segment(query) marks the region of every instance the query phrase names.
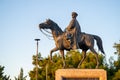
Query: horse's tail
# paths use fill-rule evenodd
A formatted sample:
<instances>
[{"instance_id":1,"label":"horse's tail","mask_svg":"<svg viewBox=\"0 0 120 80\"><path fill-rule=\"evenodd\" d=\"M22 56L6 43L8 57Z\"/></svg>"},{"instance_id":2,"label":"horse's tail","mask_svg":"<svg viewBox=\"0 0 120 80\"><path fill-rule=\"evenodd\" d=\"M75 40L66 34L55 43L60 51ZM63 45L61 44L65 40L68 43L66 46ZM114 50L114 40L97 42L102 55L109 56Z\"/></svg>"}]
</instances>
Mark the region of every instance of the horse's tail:
<instances>
[{"instance_id":1,"label":"horse's tail","mask_svg":"<svg viewBox=\"0 0 120 80\"><path fill-rule=\"evenodd\" d=\"M100 51L104 54L105 54L102 43L102 39L98 36L96 35L92 35L96 41L97 43L97 45Z\"/></svg>"}]
</instances>

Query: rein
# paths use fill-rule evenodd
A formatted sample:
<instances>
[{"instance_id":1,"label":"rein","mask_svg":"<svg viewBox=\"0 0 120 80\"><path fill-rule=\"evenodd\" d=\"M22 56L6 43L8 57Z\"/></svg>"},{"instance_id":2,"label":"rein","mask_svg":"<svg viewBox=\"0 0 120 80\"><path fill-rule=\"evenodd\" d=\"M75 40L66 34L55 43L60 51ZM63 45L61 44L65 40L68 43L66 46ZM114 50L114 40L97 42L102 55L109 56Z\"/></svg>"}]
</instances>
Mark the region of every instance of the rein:
<instances>
[{"instance_id":1,"label":"rein","mask_svg":"<svg viewBox=\"0 0 120 80\"><path fill-rule=\"evenodd\" d=\"M54 37L45 33L46 32L52 34L52 33L46 30L44 30L45 32L42 31L42 29L39 30L49 39L52 40L54 39L49 37Z\"/></svg>"}]
</instances>

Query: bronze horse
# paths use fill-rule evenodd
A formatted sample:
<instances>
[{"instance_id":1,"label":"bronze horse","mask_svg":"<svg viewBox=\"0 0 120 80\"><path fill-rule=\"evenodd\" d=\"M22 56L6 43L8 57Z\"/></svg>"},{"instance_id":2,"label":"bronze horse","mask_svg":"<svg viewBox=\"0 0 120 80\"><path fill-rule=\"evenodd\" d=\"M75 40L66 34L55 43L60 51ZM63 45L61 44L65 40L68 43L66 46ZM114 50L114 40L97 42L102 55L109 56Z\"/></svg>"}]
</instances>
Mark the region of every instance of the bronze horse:
<instances>
[{"instance_id":1,"label":"bronze horse","mask_svg":"<svg viewBox=\"0 0 120 80\"><path fill-rule=\"evenodd\" d=\"M50 29L52 33L54 41L55 41L55 45L56 45L50 52L50 58L52 62L52 53L55 51L60 50L60 52L62 56L63 63L63 67L65 67L65 63L64 50L68 50L72 49L70 47L70 41L66 39L66 35L67 33L62 31L60 27L53 21L49 19L47 20L43 23L39 24L39 28L40 30L43 29ZM80 40L78 43L79 43L79 48L82 49L83 57L79 64L78 65L78 69L86 57L86 52L89 48L95 55L97 63L96 68L98 68L99 64L98 55L94 48L94 40L96 40L98 48L103 54L105 54L103 49L102 42L101 38L99 36L85 33L81 33L80 36L76 37L81 39Z\"/></svg>"}]
</instances>

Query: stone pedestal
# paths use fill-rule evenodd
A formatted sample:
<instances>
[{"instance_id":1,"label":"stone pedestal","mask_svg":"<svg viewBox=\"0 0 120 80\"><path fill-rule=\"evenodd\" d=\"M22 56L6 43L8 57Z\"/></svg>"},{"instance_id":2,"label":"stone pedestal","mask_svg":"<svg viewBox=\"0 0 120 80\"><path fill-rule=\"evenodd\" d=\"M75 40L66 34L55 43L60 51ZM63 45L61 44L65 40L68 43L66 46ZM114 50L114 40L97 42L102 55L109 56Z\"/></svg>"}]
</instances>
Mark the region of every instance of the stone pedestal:
<instances>
[{"instance_id":1,"label":"stone pedestal","mask_svg":"<svg viewBox=\"0 0 120 80\"><path fill-rule=\"evenodd\" d=\"M105 70L103 69L58 69L55 73L55 80L107 80L107 74Z\"/></svg>"}]
</instances>

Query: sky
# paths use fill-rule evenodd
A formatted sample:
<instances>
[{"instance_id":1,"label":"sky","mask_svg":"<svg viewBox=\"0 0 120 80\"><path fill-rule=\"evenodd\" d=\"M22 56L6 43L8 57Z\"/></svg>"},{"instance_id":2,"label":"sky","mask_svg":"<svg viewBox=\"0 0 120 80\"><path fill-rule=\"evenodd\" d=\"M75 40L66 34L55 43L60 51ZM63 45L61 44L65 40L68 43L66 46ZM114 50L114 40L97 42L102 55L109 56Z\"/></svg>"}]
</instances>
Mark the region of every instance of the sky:
<instances>
[{"instance_id":1,"label":"sky","mask_svg":"<svg viewBox=\"0 0 120 80\"><path fill-rule=\"evenodd\" d=\"M115 50L113 47L114 43L118 43L120 39L120 0L58 0L8 0L0 0L0 65L5 66L5 71L4 69L5 74L10 75L12 79L19 74L21 68L25 69L24 70L24 75L28 75L28 72L33 69L32 60L32 56L36 54L36 42L33 40L37 38L41 39L39 43L39 49L38 49L42 56L42 57L46 57L48 56L50 51L55 45L53 40L49 40L45 35L41 33L38 27L39 23L40 23L44 22L47 18L51 19L55 22L60 26L63 31L69 23L71 19L71 13L74 11L78 13L78 15L77 20L78 20L81 27L82 32L84 32L97 35L101 37L103 41L103 45L106 55L107 60L112 56L116 59L115 55L114 54ZM97 47L94 48L97 49Z\"/></svg>"}]
</instances>

